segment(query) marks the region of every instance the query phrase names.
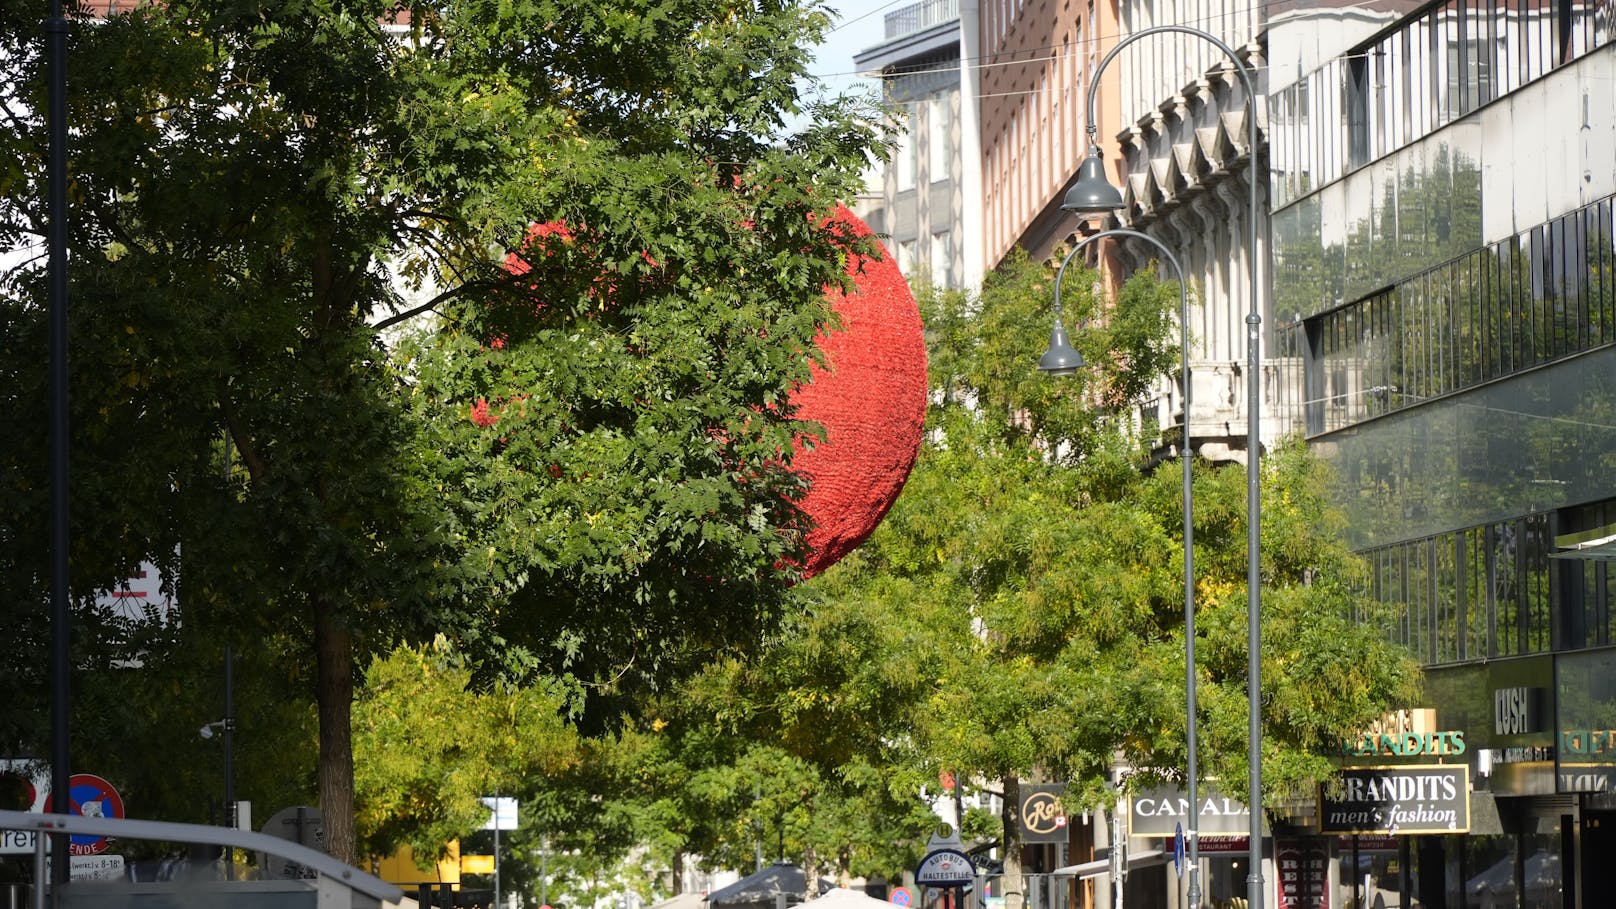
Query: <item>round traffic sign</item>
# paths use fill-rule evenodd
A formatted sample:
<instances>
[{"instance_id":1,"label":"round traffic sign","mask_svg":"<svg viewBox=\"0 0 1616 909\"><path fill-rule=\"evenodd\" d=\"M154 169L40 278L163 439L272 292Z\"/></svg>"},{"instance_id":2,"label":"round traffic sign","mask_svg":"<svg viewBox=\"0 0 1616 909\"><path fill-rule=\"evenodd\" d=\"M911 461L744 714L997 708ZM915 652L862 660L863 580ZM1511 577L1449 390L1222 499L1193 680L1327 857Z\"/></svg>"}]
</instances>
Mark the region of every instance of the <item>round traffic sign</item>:
<instances>
[{"instance_id":1,"label":"round traffic sign","mask_svg":"<svg viewBox=\"0 0 1616 909\"><path fill-rule=\"evenodd\" d=\"M941 887L954 887L968 885L974 881L976 874L974 864L968 855L958 849L948 848L938 848L927 854L916 869L914 878L916 883L928 886Z\"/></svg>"},{"instance_id":2,"label":"round traffic sign","mask_svg":"<svg viewBox=\"0 0 1616 909\"><path fill-rule=\"evenodd\" d=\"M908 888L901 886L897 886L892 889L889 896L889 901L895 905L902 907L908 907L912 905L913 897L912 893Z\"/></svg>"},{"instance_id":3,"label":"round traffic sign","mask_svg":"<svg viewBox=\"0 0 1616 909\"><path fill-rule=\"evenodd\" d=\"M72 774L69 781L69 795L66 813L87 817L124 818L126 813L121 797L108 781L94 774ZM82 834L75 834L70 837L70 854L86 856L100 854L108 848L107 837ZM47 812L57 813L53 793L45 808Z\"/></svg>"}]
</instances>

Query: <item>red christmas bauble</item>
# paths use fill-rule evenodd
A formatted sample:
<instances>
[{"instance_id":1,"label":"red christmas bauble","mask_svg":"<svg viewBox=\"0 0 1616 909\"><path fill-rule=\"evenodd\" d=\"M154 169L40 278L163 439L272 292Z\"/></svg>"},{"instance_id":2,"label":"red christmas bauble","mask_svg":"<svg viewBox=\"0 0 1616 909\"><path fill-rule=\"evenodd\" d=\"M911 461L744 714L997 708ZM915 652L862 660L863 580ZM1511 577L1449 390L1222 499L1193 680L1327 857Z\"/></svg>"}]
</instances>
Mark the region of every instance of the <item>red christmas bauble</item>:
<instances>
[{"instance_id":1,"label":"red christmas bauble","mask_svg":"<svg viewBox=\"0 0 1616 909\"><path fill-rule=\"evenodd\" d=\"M809 478L812 486L801 505L815 523L807 539L811 552L803 567L807 577L824 571L868 538L900 494L920 450L927 403L927 367L922 325L916 300L892 256L883 250L883 258L850 260L848 272L856 284L852 293L831 292L833 305L841 320L841 329L823 333L818 340L830 369L815 367L810 381L790 395L800 419L817 421L825 427L825 441L794 456L793 469ZM842 205L833 217L863 237L872 233L867 225Z\"/></svg>"},{"instance_id":2,"label":"red christmas bauble","mask_svg":"<svg viewBox=\"0 0 1616 909\"><path fill-rule=\"evenodd\" d=\"M922 325L916 300L892 256L883 247L881 260L854 256L847 266L855 285L853 292L827 291L842 325L816 339L830 368L813 367L810 380L790 394L799 419L819 422L825 429L825 439L810 450L798 446L792 469L810 479L810 489L800 504L814 524L806 539L810 551L802 567L807 578L822 572L866 540L896 500L918 455L926 412L927 368ZM555 236L570 242L573 232L564 224L540 223L530 228L529 241ZM872 234L868 226L844 206L839 206L831 219L862 237ZM480 425L492 426L499 418L481 398L469 416ZM507 268L520 275L529 267L514 253L507 260Z\"/></svg>"}]
</instances>

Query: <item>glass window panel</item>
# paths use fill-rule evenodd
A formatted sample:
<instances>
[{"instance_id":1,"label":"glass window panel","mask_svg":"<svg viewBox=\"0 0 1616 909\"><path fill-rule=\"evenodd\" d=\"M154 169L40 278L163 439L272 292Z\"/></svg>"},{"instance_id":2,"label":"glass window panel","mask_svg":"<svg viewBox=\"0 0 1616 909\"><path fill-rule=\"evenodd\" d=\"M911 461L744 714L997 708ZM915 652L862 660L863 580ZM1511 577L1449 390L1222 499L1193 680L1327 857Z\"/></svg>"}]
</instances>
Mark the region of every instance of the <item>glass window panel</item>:
<instances>
[{"instance_id":1,"label":"glass window panel","mask_svg":"<svg viewBox=\"0 0 1616 909\"><path fill-rule=\"evenodd\" d=\"M1497 258L1485 251L1477 252L1477 269L1480 280L1476 293L1478 313L1481 323L1481 342L1483 346L1482 368L1484 381L1501 374L1500 361L1501 355L1499 337L1499 301L1497 289Z\"/></svg>"},{"instance_id":2,"label":"glass window panel","mask_svg":"<svg viewBox=\"0 0 1616 909\"><path fill-rule=\"evenodd\" d=\"M1597 205L1597 255L1590 258L1597 263L1594 267L1597 275L1596 308L1596 318L1600 328L1598 335L1600 344L1616 340L1616 203L1608 199Z\"/></svg>"},{"instance_id":3,"label":"glass window panel","mask_svg":"<svg viewBox=\"0 0 1616 909\"><path fill-rule=\"evenodd\" d=\"M1471 109L1479 108L1493 99L1492 88L1494 67L1495 27L1490 14L1490 0L1469 0L1470 66L1470 81L1472 89Z\"/></svg>"},{"instance_id":4,"label":"glass window panel","mask_svg":"<svg viewBox=\"0 0 1616 909\"><path fill-rule=\"evenodd\" d=\"M1536 248L1532 235L1529 233L1521 236L1519 241L1521 253L1516 265L1518 287L1516 301L1520 322L1520 360L1516 368L1527 368L1538 363L1538 332L1540 287L1540 271L1537 267Z\"/></svg>"},{"instance_id":5,"label":"glass window panel","mask_svg":"<svg viewBox=\"0 0 1616 909\"><path fill-rule=\"evenodd\" d=\"M1390 639L1394 642L1405 646L1409 643L1407 635L1407 598L1403 586L1404 563L1406 556L1405 547L1397 546L1390 549L1386 573L1387 587L1386 602L1393 604L1395 608L1389 613L1392 623L1390 629Z\"/></svg>"},{"instance_id":6,"label":"glass window panel","mask_svg":"<svg viewBox=\"0 0 1616 909\"><path fill-rule=\"evenodd\" d=\"M1548 302L1553 326L1552 357L1564 356L1577 349L1576 340L1579 330L1573 297L1573 285L1569 278L1566 259L1568 247L1568 218L1556 218L1549 226L1546 253L1551 293Z\"/></svg>"},{"instance_id":7,"label":"glass window panel","mask_svg":"<svg viewBox=\"0 0 1616 909\"><path fill-rule=\"evenodd\" d=\"M1485 658L1489 653L1487 643L1488 638L1487 553L1485 528L1478 527L1466 531L1464 535L1467 557L1465 561L1466 578L1465 589L1465 633L1463 659Z\"/></svg>"},{"instance_id":8,"label":"glass window panel","mask_svg":"<svg viewBox=\"0 0 1616 909\"><path fill-rule=\"evenodd\" d=\"M1535 78L1538 74L1533 59L1541 55L1534 46L1535 34L1532 22L1533 3L1528 0L1511 0L1510 9L1514 20L1517 36L1517 43L1520 48L1520 73L1519 84L1523 85Z\"/></svg>"},{"instance_id":9,"label":"glass window panel","mask_svg":"<svg viewBox=\"0 0 1616 909\"><path fill-rule=\"evenodd\" d=\"M1518 567L1518 525L1514 522L1505 522L1489 526L1488 583L1489 605L1493 615L1494 640L1493 651L1495 655L1506 656L1522 652L1522 632L1520 620L1520 597L1517 583Z\"/></svg>"},{"instance_id":10,"label":"glass window panel","mask_svg":"<svg viewBox=\"0 0 1616 909\"><path fill-rule=\"evenodd\" d=\"M1604 605L1599 594L1600 580L1600 563L1594 561L1569 560L1561 566L1565 570L1576 572L1580 576L1576 591L1580 603L1570 605L1581 614L1580 633L1577 640L1567 642L1566 647L1597 646L1607 643L1602 613Z\"/></svg>"},{"instance_id":11,"label":"glass window panel","mask_svg":"<svg viewBox=\"0 0 1616 909\"><path fill-rule=\"evenodd\" d=\"M1524 609L1525 639L1523 644L1527 652L1547 652L1552 646L1551 588L1549 574L1549 554L1552 548L1547 514L1531 516L1523 520L1524 544L1521 580L1524 594Z\"/></svg>"},{"instance_id":12,"label":"glass window panel","mask_svg":"<svg viewBox=\"0 0 1616 909\"><path fill-rule=\"evenodd\" d=\"M1587 242L1585 232L1585 221L1580 213L1574 213L1562 219L1564 226L1563 242L1560 248L1562 277L1567 315L1571 322L1568 340L1575 351L1586 350L1591 346L1591 316L1589 302L1586 261Z\"/></svg>"},{"instance_id":13,"label":"glass window panel","mask_svg":"<svg viewBox=\"0 0 1616 909\"><path fill-rule=\"evenodd\" d=\"M1457 549L1459 535L1445 534L1435 538L1433 552L1436 647L1435 662L1454 662L1460 658L1459 643L1460 635L1458 595L1459 591Z\"/></svg>"},{"instance_id":14,"label":"glass window panel","mask_svg":"<svg viewBox=\"0 0 1616 909\"><path fill-rule=\"evenodd\" d=\"M1423 592L1424 588L1423 557L1425 541L1406 543L1401 547L1403 611L1402 641L1422 664L1428 662L1429 654L1420 635L1421 620L1424 603Z\"/></svg>"},{"instance_id":15,"label":"glass window panel","mask_svg":"<svg viewBox=\"0 0 1616 909\"><path fill-rule=\"evenodd\" d=\"M1479 314L1476 302L1475 256L1465 256L1453 266L1455 312L1458 318L1456 329L1459 347L1457 383L1462 386L1470 386L1479 383L1482 379Z\"/></svg>"},{"instance_id":16,"label":"glass window panel","mask_svg":"<svg viewBox=\"0 0 1616 909\"><path fill-rule=\"evenodd\" d=\"M1616 572L1612 568L1612 562L1603 561L1598 564L1598 587L1596 595L1600 604L1600 644L1609 644L1616 641Z\"/></svg>"},{"instance_id":17,"label":"glass window panel","mask_svg":"<svg viewBox=\"0 0 1616 909\"><path fill-rule=\"evenodd\" d=\"M1441 338L1443 345L1443 356L1441 360L1441 370L1446 388L1451 391L1466 385L1462 368L1466 346L1466 334L1464 330L1464 306L1462 306L1461 273L1464 268L1464 260L1460 259L1440 269L1449 294L1443 317L1446 321L1446 329Z\"/></svg>"},{"instance_id":18,"label":"glass window panel","mask_svg":"<svg viewBox=\"0 0 1616 909\"><path fill-rule=\"evenodd\" d=\"M1437 47L1444 52L1442 63L1446 71L1442 74L1446 84L1451 87L1441 121L1444 125L1461 116L1467 110L1465 77L1467 50L1463 23L1460 18L1463 5L1458 2L1450 2L1436 10L1438 38Z\"/></svg>"}]
</instances>

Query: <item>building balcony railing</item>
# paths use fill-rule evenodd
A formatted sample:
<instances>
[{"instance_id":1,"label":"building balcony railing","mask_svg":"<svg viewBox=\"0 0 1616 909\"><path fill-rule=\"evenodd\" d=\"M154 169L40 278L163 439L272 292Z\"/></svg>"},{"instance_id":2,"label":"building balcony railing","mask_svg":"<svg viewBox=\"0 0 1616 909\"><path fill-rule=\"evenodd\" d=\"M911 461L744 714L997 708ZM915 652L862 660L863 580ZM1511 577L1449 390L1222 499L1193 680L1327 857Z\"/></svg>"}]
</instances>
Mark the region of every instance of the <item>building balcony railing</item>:
<instances>
[{"instance_id":1,"label":"building balcony railing","mask_svg":"<svg viewBox=\"0 0 1616 909\"><path fill-rule=\"evenodd\" d=\"M922 1L887 14L884 18L885 24L885 38L889 41L959 18L958 0L920 0Z\"/></svg>"}]
</instances>

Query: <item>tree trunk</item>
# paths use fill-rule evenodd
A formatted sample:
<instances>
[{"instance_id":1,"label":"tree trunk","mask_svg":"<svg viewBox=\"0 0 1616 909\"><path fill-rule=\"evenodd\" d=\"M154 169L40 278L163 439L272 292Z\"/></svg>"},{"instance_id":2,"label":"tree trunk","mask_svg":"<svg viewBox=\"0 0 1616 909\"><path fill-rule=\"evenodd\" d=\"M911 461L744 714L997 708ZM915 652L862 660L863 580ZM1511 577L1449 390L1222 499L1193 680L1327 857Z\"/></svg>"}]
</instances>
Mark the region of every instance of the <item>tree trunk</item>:
<instances>
[{"instance_id":1,"label":"tree trunk","mask_svg":"<svg viewBox=\"0 0 1616 909\"><path fill-rule=\"evenodd\" d=\"M358 865L354 824L354 776L351 713L354 694L352 631L337 619L334 604L317 594L314 601L317 666L316 695L319 726L318 799L323 816L327 851L332 857L351 865Z\"/></svg>"},{"instance_id":2,"label":"tree trunk","mask_svg":"<svg viewBox=\"0 0 1616 909\"><path fill-rule=\"evenodd\" d=\"M1004 794L1002 811L1003 833L1003 859L1002 888L1005 909L1023 909L1025 902L1024 883L1020 834L1020 805L1019 778L1008 776L1003 779L1002 787Z\"/></svg>"},{"instance_id":3,"label":"tree trunk","mask_svg":"<svg viewBox=\"0 0 1616 909\"><path fill-rule=\"evenodd\" d=\"M804 873L804 890L802 897L804 901L811 900L818 896L818 882L820 878L819 867L820 861L817 851L811 846L806 846L804 852L804 859L802 869Z\"/></svg>"}]
</instances>

